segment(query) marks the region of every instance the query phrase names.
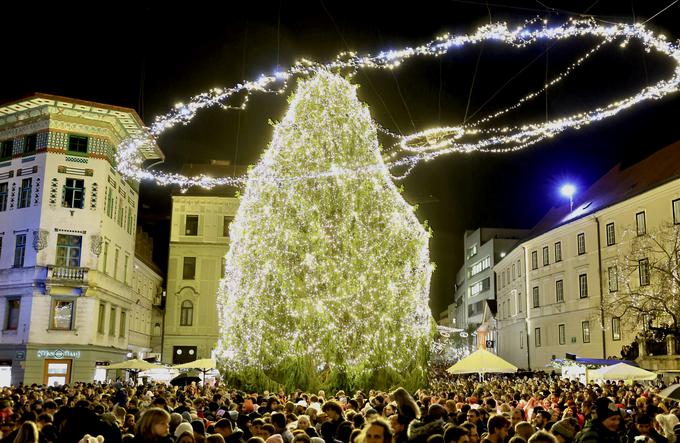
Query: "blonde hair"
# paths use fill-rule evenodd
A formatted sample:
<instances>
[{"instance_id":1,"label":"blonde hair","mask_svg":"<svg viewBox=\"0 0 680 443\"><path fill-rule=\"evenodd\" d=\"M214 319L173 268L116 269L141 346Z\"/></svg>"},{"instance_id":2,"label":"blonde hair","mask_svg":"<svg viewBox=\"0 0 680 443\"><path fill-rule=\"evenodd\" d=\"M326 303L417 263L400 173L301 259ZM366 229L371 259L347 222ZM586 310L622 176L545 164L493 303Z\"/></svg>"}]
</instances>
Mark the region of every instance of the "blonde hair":
<instances>
[{"instance_id":1,"label":"blonde hair","mask_svg":"<svg viewBox=\"0 0 680 443\"><path fill-rule=\"evenodd\" d=\"M149 440L153 441L157 439L152 430L153 426L163 420L170 421L170 414L164 410L159 408L149 408L143 412L139 420L136 425L135 435L140 436L145 440L143 441Z\"/></svg>"},{"instance_id":2,"label":"blonde hair","mask_svg":"<svg viewBox=\"0 0 680 443\"><path fill-rule=\"evenodd\" d=\"M21 426L13 443L38 443L38 431L37 427L35 423L31 421L25 421Z\"/></svg>"}]
</instances>

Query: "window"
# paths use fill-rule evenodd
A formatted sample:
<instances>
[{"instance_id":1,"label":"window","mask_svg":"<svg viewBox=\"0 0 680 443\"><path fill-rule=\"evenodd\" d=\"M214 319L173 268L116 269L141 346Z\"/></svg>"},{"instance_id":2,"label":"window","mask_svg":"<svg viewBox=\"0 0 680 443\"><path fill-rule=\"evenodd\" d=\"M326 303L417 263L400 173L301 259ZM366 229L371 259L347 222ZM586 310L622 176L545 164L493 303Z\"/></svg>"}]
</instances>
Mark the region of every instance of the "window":
<instances>
[{"instance_id":1,"label":"window","mask_svg":"<svg viewBox=\"0 0 680 443\"><path fill-rule=\"evenodd\" d=\"M82 238L81 236L67 235L59 234L57 238L56 266L75 267L79 267L80 265Z\"/></svg>"},{"instance_id":2,"label":"window","mask_svg":"<svg viewBox=\"0 0 680 443\"><path fill-rule=\"evenodd\" d=\"M116 320L116 308L117 307L111 306L110 310L109 327L109 335L111 336L115 336Z\"/></svg>"},{"instance_id":3,"label":"window","mask_svg":"<svg viewBox=\"0 0 680 443\"><path fill-rule=\"evenodd\" d=\"M590 330L589 321L583 321L582 324L582 333L583 343L590 343Z\"/></svg>"},{"instance_id":4,"label":"window","mask_svg":"<svg viewBox=\"0 0 680 443\"><path fill-rule=\"evenodd\" d=\"M112 188L108 187L107 189L106 204L106 213L109 218L113 219L114 203L113 192Z\"/></svg>"},{"instance_id":5,"label":"window","mask_svg":"<svg viewBox=\"0 0 680 443\"><path fill-rule=\"evenodd\" d=\"M185 235L190 236L197 236L198 232L198 216L196 215L187 215L186 218Z\"/></svg>"},{"instance_id":6,"label":"window","mask_svg":"<svg viewBox=\"0 0 680 443\"><path fill-rule=\"evenodd\" d=\"M555 262L559 262L562 261L561 244L561 242L557 242L554 244L555 256Z\"/></svg>"},{"instance_id":7,"label":"window","mask_svg":"<svg viewBox=\"0 0 680 443\"><path fill-rule=\"evenodd\" d=\"M70 135L68 145L68 151L84 153L87 153L88 137L75 135Z\"/></svg>"},{"instance_id":8,"label":"window","mask_svg":"<svg viewBox=\"0 0 680 443\"><path fill-rule=\"evenodd\" d=\"M607 246L611 246L615 244L616 243L615 236L615 227L614 223L610 223L606 225L606 238Z\"/></svg>"},{"instance_id":9,"label":"window","mask_svg":"<svg viewBox=\"0 0 680 443\"><path fill-rule=\"evenodd\" d=\"M548 246L544 246L546 247L543 247L543 266L545 266L549 265L549 250Z\"/></svg>"},{"instance_id":10,"label":"window","mask_svg":"<svg viewBox=\"0 0 680 443\"><path fill-rule=\"evenodd\" d=\"M226 257L222 257L221 262L221 270L220 275L222 279L225 278L226 266Z\"/></svg>"},{"instance_id":11,"label":"window","mask_svg":"<svg viewBox=\"0 0 680 443\"><path fill-rule=\"evenodd\" d=\"M122 310L121 312L119 330L119 336L121 337L125 337L126 325L126 311Z\"/></svg>"},{"instance_id":12,"label":"window","mask_svg":"<svg viewBox=\"0 0 680 443\"><path fill-rule=\"evenodd\" d=\"M8 183L6 182L4 183L0 183L0 211L6 211L7 207L8 193Z\"/></svg>"},{"instance_id":13,"label":"window","mask_svg":"<svg viewBox=\"0 0 680 443\"><path fill-rule=\"evenodd\" d=\"M520 349L523 349L524 341L524 331L520 331L519 342Z\"/></svg>"},{"instance_id":14,"label":"window","mask_svg":"<svg viewBox=\"0 0 680 443\"><path fill-rule=\"evenodd\" d=\"M124 217L125 208L124 205L124 201L122 197L119 197L118 200L117 222L117 224L121 227L123 227Z\"/></svg>"},{"instance_id":15,"label":"window","mask_svg":"<svg viewBox=\"0 0 680 443\"><path fill-rule=\"evenodd\" d=\"M639 278L640 286L646 286L650 284L649 265L648 258L643 259L639 260Z\"/></svg>"},{"instance_id":16,"label":"window","mask_svg":"<svg viewBox=\"0 0 680 443\"><path fill-rule=\"evenodd\" d=\"M621 340L621 329L620 318L618 317L613 317L612 320L612 340L617 341Z\"/></svg>"},{"instance_id":17,"label":"window","mask_svg":"<svg viewBox=\"0 0 680 443\"><path fill-rule=\"evenodd\" d=\"M520 314L522 311L522 304L523 304L521 296L521 292L518 292L516 298L517 309Z\"/></svg>"},{"instance_id":18,"label":"window","mask_svg":"<svg viewBox=\"0 0 680 443\"><path fill-rule=\"evenodd\" d=\"M566 342L566 329L565 324L559 324L558 327L558 332L559 344L563 346Z\"/></svg>"},{"instance_id":19,"label":"window","mask_svg":"<svg viewBox=\"0 0 680 443\"><path fill-rule=\"evenodd\" d=\"M561 303L559 302L564 302L564 297L563 280L557 280L556 283L556 302Z\"/></svg>"},{"instance_id":20,"label":"window","mask_svg":"<svg viewBox=\"0 0 680 443\"><path fill-rule=\"evenodd\" d=\"M469 296L472 297L476 296L480 293L490 289L490 277L485 278L485 279L475 283L470 286L470 292Z\"/></svg>"},{"instance_id":21,"label":"window","mask_svg":"<svg viewBox=\"0 0 680 443\"><path fill-rule=\"evenodd\" d=\"M12 157L13 152L14 142L11 138L10 140L6 140L1 142L0 149L0 158L5 159Z\"/></svg>"},{"instance_id":22,"label":"window","mask_svg":"<svg viewBox=\"0 0 680 443\"><path fill-rule=\"evenodd\" d=\"M536 308L540 307L539 292L539 288L537 287L533 287L532 292L533 303L533 307Z\"/></svg>"},{"instance_id":23,"label":"window","mask_svg":"<svg viewBox=\"0 0 680 443\"><path fill-rule=\"evenodd\" d=\"M673 218L674 224L680 224L680 198L672 201Z\"/></svg>"},{"instance_id":24,"label":"window","mask_svg":"<svg viewBox=\"0 0 680 443\"><path fill-rule=\"evenodd\" d=\"M71 330L73 323L74 306L75 302L71 300L54 300L52 306L51 329L66 330Z\"/></svg>"},{"instance_id":25,"label":"window","mask_svg":"<svg viewBox=\"0 0 680 443\"><path fill-rule=\"evenodd\" d=\"M24 138L24 151L23 149L24 154L31 153L32 153L36 151L37 143L37 136L36 134L32 134L27 136Z\"/></svg>"},{"instance_id":26,"label":"window","mask_svg":"<svg viewBox=\"0 0 680 443\"><path fill-rule=\"evenodd\" d=\"M541 332L540 328L535 328L535 347L541 347Z\"/></svg>"},{"instance_id":27,"label":"window","mask_svg":"<svg viewBox=\"0 0 680 443\"><path fill-rule=\"evenodd\" d=\"M519 260L518 259L517 266L518 277L521 277L521 261Z\"/></svg>"},{"instance_id":28,"label":"window","mask_svg":"<svg viewBox=\"0 0 680 443\"><path fill-rule=\"evenodd\" d=\"M186 300L182 302L181 309L180 326L192 326L193 316L193 306L192 301Z\"/></svg>"},{"instance_id":29,"label":"window","mask_svg":"<svg viewBox=\"0 0 680 443\"><path fill-rule=\"evenodd\" d=\"M20 306L21 300L19 299L9 299L7 302L7 311L6 330L17 330L19 321Z\"/></svg>"},{"instance_id":30,"label":"window","mask_svg":"<svg viewBox=\"0 0 680 443\"><path fill-rule=\"evenodd\" d=\"M584 298L588 297L588 289L587 278L587 274L580 274L579 277L579 294L580 298Z\"/></svg>"},{"instance_id":31,"label":"window","mask_svg":"<svg viewBox=\"0 0 680 443\"><path fill-rule=\"evenodd\" d=\"M108 250L109 252L109 242L105 241L103 245L102 256L102 272L106 274L107 272Z\"/></svg>"},{"instance_id":32,"label":"window","mask_svg":"<svg viewBox=\"0 0 680 443\"><path fill-rule=\"evenodd\" d=\"M113 278L116 279L117 279L118 271L119 259L120 249L118 248L116 248L114 254L114 261Z\"/></svg>"},{"instance_id":33,"label":"window","mask_svg":"<svg viewBox=\"0 0 680 443\"><path fill-rule=\"evenodd\" d=\"M470 270L470 276L474 276L487 269L490 267L490 256L489 258L488 256L473 265Z\"/></svg>"},{"instance_id":34,"label":"window","mask_svg":"<svg viewBox=\"0 0 680 443\"><path fill-rule=\"evenodd\" d=\"M32 178L27 178L22 180L19 197L18 208L25 208L30 206L31 193L32 183Z\"/></svg>"},{"instance_id":35,"label":"window","mask_svg":"<svg viewBox=\"0 0 680 443\"><path fill-rule=\"evenodd\" d=\"M102 302L99 306L98 323L98 330L97 328L98 333L103 334L104 334L105 328L105 306Z\"/></svg>"},{"instance_id":36,"label":"window","mask_svg":"<svg viewBox=\"0 0 680 443\"><path fill-rule=\"evenodd\" d=\"M223 219L223 230L222 235L225 237L229 237L229 228L233 218L228 216L224 216Z\"/></svg>"},{"instance_id":37,"label":"window","mask_svg":"<svg viewBox=\"0 0 680 443\"><path fill-rule=\"evenodd\" d=\"M183 266L183 279L187 280L191 280L195 279L196 261L196 257L184 257Z\"/></svg>"},{"instance_id":38,"label":"window","mask_svg":"<svg viewBox=\"0 0 680 443\"><path fill-rule=\"evenodd\" d=\"M129 258L130 258L129 254L126 254L125 257L124 262L123 273L123 277L122 281L125 283L127 283L127 273L129 262Z\"/></svg>"},{"instance_id":39,"label":"window","mask_svg":"<svg viewBox=\"0 0 680 443\"><path fill-rule=\"evenodd\" d=\"M62 206L69 208L76 208L81 209L83 208L84 194L84 180L80 179L67 178L63 193Z\"/></svg>"},{"instance_id":40,"label":"window","mask_svg":"<svg viewBox=\"0 0 680 443\"><path fill-rule=\"evenodd\" d=\"M512 280L514 281L516 278L516 266L513 262L511 269L512 269L511 275L512 273Z\"/></svg>"},{"instance_id":41,"label":"window","mask_svg":"<svg viewBox=\"0 0 680 443\"><path fill-rule=\"evenodd\" d=\"M580 255L585 254L586 250L585 243L585 233L581 233L577 235L577 249L578 255Z\"/></svg>"},{"instance_id":42,"label":"window","mask_svg":"<svg viewBox=\"0 0 680 443\"><path fill-rule=\"evenodd\" d=\"M636 219L637 235L640 236L645 234L646 232L646 227L645 212L643 211L636 214Z\"/></svg>"},{"instance_id":43,"label":"window","mask_svg":"<svg viewBox=\"0 0 680 443\"><path fill-rule=\"evenodd\" d=\"M538 264L537 251L532 251L531 256L531 264L532 270L534 270L538 268Z\"/></svg>"},{"instance_id":44,"label":"window","mask_svg":"<svg viewBox=\"0 0 680 443\"><path fill-rule=\"evenodd\" d=\"M475 244L469 248L468 247L467 256L468 259L475 256L477 253L477 245Z\"/></svg>"},{"instance_id":45,"label":"window","mask_svg":"<svg viewBox=\"0 0 680 443\"><path fill-rule=\"evenodd\" d=\"M618 278L617 267L613 266L608 268L608 284L609 292L616 292L618 289Z\"/></svg>"},{"instance_id":46,"label":"window","mask_svg":"<svg viewBox=\"0 0 680 443\"><path fill-rule=\"evenodd\" d=\"M15 248L14 263L13 267L18 268L24 266L24 261L26 245L26 234L20 234L16 236Z\"/></svg>"}]
</instances>

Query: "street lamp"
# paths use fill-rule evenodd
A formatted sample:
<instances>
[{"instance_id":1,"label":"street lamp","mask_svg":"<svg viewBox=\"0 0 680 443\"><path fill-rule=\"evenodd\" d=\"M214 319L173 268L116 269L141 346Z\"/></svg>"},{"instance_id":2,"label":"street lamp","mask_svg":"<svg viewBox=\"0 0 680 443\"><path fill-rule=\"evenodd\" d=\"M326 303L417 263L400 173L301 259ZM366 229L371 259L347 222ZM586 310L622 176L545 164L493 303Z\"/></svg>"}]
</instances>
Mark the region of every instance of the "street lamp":
<instances>
[{"instance_id":1,"label":"street lamp","mask_svg":"<svg viewBox=\"0 0 680 443\"><path fill-rule=\"evenodd\" d=\"M569 198L570 204L570 212L574 211L573 210L573 195L574 195L576 191L576 187L572 184L564 184L560 189L561 194L564 196Z\"/></svg>"}]
</instances>

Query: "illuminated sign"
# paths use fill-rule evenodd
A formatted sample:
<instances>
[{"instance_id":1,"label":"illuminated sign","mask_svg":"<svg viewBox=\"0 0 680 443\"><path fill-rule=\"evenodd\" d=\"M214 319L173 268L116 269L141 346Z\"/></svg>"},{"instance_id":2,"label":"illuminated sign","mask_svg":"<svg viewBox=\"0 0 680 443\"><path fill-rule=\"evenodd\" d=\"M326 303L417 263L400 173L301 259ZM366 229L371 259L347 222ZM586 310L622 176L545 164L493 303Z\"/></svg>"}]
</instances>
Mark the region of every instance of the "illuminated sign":
<instances>
[{"instance_id":1,"label":"illuminated sign","mask_svg":"<svg viewBox=\"0 0 680 443\"><path fill-rule=\"evenodd\" d=\"M37 350L37 358L61 359L66 358L74 358L79 359L81 354L80 351L75 351L67 350L58 349L54 350Z\"/></svg>"}]
</instances>

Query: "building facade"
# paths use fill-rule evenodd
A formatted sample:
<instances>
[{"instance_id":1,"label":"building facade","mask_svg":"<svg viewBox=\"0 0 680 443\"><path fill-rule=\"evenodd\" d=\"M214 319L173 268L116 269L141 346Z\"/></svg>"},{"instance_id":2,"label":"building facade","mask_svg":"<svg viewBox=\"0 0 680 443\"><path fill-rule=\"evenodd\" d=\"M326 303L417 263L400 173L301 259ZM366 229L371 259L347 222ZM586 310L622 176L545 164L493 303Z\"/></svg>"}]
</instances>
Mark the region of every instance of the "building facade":
<instances>
[{"instance_id":1,"label":"building facade","mask_svg":"<svg viewBox=\"0 0 680 443\"><path fill-rule=\"evenodd\" d=\"M167 295L163 349L163 359L165 363L179 364L202 358L210 358L216 345L219 331L216 300L219 283L224 274L225 264L224 260L229 246L229 225L236 213L238 206L238 198L209 195L183 195L173 195L167 285Z\"/></svg>"},{"instance_id":2,"label":"building facade","mask_svg":"<svg viewBox=\"0 0 680 443\"><path fill-rule=\"evenodd\" d=\"M525 278L526 272L523 246L516 246L493 268L496 276L497 312L496 316L498 333L496 339L496 348L499 355L519 368L528 368L530 364L527 357L527 332L526 315L527 311Z\"/></svg>"},{"instance_id":3,"label":"building facade","mask_svg":"<svg viewBox=\"0 0 680 443\"><path fill-rule=\"evenodd\" d=\"M636 164L628 167L616 166L581 195L571 212L568 205L552 209L534 229L532 234L495 266L498 280L507 281L507 272L522 259L526 265L522 275L498 290L498 302L509 306L508 310L499 309L500 355L520 367L527 367L524 361L533 369L546 368L553 358L564 358L567 353L589 358L621 358L622 347L631 344L643 327L612 315L605 307L615 293L620 290L622 277L634 287L649 283L651 271L643 267L645 259L640 259L640 268L630 275L619 276L618 267L630 252L632 240L667 225L680 224L680 142L669 146ZM511 309L514 297L522 288L527 288L523 291L526 310ZM518 348L512 344L516 341L522 344Z\"/></svg>"},{"instance_id":4,"label":"building facade","mask_svg":"<svg viewBox=\"0 0 680 443\"><path fill-rule=\"evenodd\" d=\"M116 146L125 138L143 134L143 124L134 110L46 95L35 96L0 107L0 305L0 358L4 366L3 383L65 383L77 381L92 381L98 368L108 362L124 360L130 351L130 319L135 303L132 293L132 281L138 194L137 184L125 180L114 170ZM143 154L147 160L159 160L163 157L154 142L149 142L154 147Z\"/></svg>"}]
</instances>

